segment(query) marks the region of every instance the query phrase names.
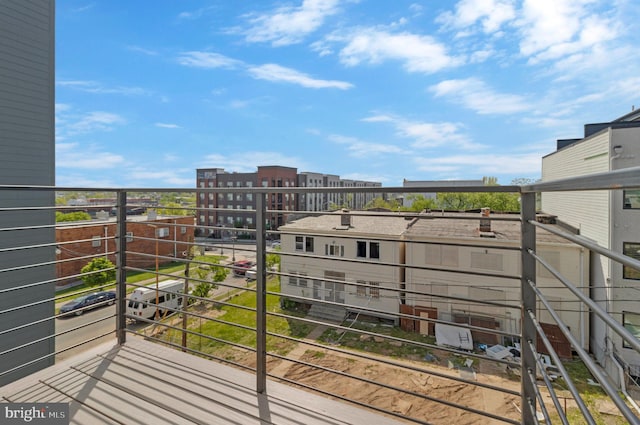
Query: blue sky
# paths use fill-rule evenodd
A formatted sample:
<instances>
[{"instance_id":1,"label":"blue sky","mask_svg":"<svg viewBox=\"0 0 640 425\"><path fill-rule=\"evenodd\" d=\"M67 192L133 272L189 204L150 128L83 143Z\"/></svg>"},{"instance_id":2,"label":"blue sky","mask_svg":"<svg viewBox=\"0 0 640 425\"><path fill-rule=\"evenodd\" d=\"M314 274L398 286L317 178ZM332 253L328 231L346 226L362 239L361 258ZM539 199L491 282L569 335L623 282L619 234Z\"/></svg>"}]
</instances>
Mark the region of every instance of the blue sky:
<instances>
[{"instance_id":1,"label":"blue sky","mask_svg":"<svg viewBox=\"0 0 640 425\"><path fill-rule=\"evenodd\" d=\"M258 165L282 165L355 179L379 181L385 186L401 186L403 180L474 179L496 175L500 184L509 184L514 177L539 178L541 157L555 150L555 139L581 137L584 123L609 121L631 111L632 105L640 106L640 55L637 50L640 16L637 0L474 0L444 1L330 0L190 1L58 0L56 6L56 183L61 186L117 187L195 187L195 168L221 167L228 171L253 172Z\"/></svg>"}]
</instances>

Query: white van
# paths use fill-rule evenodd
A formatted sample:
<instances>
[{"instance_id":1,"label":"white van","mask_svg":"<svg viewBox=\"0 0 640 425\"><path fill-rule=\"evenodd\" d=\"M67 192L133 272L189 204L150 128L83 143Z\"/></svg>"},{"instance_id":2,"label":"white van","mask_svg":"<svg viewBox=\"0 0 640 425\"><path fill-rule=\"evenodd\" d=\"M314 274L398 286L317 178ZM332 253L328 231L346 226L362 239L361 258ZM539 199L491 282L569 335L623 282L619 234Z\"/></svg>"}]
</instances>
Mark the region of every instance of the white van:
<instances>
[{"instance_id":1,"label":"white van","mask_svg":"<svg viewBox=\"0 0 640 425\"><path fill-rule=\"evenodd\" d=\"M126 313L134 319L137 317L149 319L154 318L156 310L155 306L156 300L156 289L155 284L144 288L138 288L130 294ZM158 288L158 306L159 314L162 314L163 308L179 309L183 302L182 294L184 289L184 280L167 280L159 283Z\"/></svg>"}]
</instances>

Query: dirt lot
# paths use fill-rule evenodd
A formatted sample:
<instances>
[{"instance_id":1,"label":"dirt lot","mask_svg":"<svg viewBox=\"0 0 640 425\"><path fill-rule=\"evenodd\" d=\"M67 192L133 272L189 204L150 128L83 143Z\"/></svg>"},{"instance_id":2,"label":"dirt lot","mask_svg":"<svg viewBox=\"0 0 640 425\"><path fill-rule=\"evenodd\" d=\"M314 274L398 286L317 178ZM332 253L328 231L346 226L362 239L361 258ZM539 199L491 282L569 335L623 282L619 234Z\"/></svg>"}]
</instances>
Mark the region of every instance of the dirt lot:
<instances>
[{"instance_id":1,"label":"dirt lot","mask_svg":"<svg viewBox=\"0 0 640 425\"><path fill-rule=\"evenodd\" d=\"M346 396L366 405L388 410L433 424L464 425L504 424L505 422L487 417L452 406L451 403L460 405L483 412L519 421L521 416L516 406L520 407L520 398L502 392L467 384L421 372L413 371L345 354L337 353L300 343L287 357L394 387L405 389L423 397L414 396L375 384L365 382L310 366L269 357L267 368L269 374L290 380L341 396ZM504 374L503 368L489 364L497 370L477 371L476 381L500 388L507 388L514 391L519 391L519 382L492 373ZM234 349L224 354L226 358L255 367L255 354ZM459 377L459 370L424 362L405 362L411 366L430 369L442 374Z\"/></svg>"}]
</instances>

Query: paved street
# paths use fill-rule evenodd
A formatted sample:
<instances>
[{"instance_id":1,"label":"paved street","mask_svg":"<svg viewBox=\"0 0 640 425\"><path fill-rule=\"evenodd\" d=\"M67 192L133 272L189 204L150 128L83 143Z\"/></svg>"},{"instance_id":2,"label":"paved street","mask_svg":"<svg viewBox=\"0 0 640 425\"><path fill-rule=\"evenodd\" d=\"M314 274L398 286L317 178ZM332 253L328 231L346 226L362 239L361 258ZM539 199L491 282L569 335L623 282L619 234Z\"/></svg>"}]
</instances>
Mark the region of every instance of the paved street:
<instances>
[{"instance_id":1,"label":"paved street","mask_svg":"<svg viewBox=\"0 0 640 425\"><path fill-rule=\"evenodd\" d=\"M115 306L107 306L87 311L80 316L72 315L56 319L56 333L71 331L56 337L56 352L88 340L102 334L111 332L109 335L60 354L56 356L56 361L60 361L103 342L109 338L113 339L115 330ZM220 285L209 294L213 298L223 296L236 288L246 287L247 283L244 277L236 277L231 272L224 282L225 286ZM227 262L231 262L231 255L235 253L236 261L245 259L255 261L255 253L250 251L255 247L250 245L244 249L237 249L233 252L225 247L224 255L229 255ZM129 329L139 331L148 325L144 323L128 323ZM220 255L219 250L206 252L210 255ZM75 328L79 329L69 331Z\"/></svg>"}]
</instances>

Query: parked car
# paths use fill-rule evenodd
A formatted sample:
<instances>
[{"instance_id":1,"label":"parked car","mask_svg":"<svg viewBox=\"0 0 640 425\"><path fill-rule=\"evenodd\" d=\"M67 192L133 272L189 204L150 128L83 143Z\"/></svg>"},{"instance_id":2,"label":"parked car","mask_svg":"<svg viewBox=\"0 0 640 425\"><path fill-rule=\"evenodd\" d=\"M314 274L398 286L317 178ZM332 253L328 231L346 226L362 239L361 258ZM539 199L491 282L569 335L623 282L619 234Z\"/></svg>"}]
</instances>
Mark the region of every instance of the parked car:
<instances>
[{"instance_id":1,"label":"parked car","mask_svg":"<svg viewBox=\"0 0 640 425\"><path fill-rule=\"evenodd\" d=\"M271 248L274 249L281 248L281 241L279 240L273 240L271 243Z\"/></svg>"},{"instance_id":2,"label":"parked car","mask_svg":"<svg viewBox=\"0 0 640 425\"><path fill-rule=\"evenodd\" d=\"M247 260L241 260L234 263L233 264L233 274L236 276L245 276L247 270L256 264L254 262Z\"/></svg>"},{"instance_id":3,"label":"parked car","mask_svg":"<svg viewBox=\"0 0 640 425\"><path fill-rule=\"evenodd\" d=\"M85 310L88 310L106 305L110 305L114 304L116 297L116 293L112 291L102 291L78 297L60 307L60 314L68 315L72 314L79 315L83 314Z\"/></svg>"}]
</instances>

